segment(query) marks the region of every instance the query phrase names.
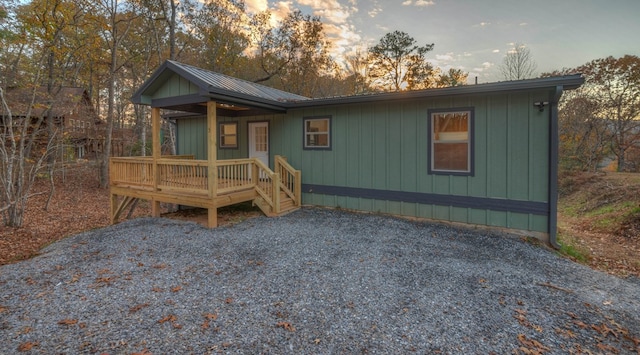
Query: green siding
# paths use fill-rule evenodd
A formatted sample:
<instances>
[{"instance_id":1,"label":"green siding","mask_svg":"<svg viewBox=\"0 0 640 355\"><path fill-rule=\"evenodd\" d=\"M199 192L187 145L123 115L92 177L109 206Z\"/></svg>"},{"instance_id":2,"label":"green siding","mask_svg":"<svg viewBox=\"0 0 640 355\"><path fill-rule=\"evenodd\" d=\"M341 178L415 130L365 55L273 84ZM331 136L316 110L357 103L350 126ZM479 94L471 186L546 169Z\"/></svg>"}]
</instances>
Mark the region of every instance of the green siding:
<instances>
[{"instance_id":1,"label":"green siding","mask_svg":"<svg viewBox=\"0 0 640 355\"><path fill-rule=\"evenodd\" d=\"M182 77L177 74L173 74L165 83L157 89L153 95L154 99L171 97L180 96L199 93L198 87Z\"/></svg>"},{"instance_id":2,"label":"green siding","mask_svg":"<svg viewBox=\"0 0 640 355\"><path fill-rule=\"evenodd\" d=\"M272 137L276 134L275 130L284 130L276 143L272 144L272 154L287 155L291 164L302 171L303 184L308 184L464 196L514 200L546 202L548 198L548 112L539 113L532 102L549 97L549 92L539 91L450 99L419 100L399 103L358 104L321 108L293 110L273 124ZM530 214L402 202L373 200L365 198L325 196L304 191L303 203L336 206L352 209L412 216L541 232L547 232L547 217ZM428 151L427 113L429 109L474 107L474 176L429 175L427 171ZM332 119L332 151L302 150L302 118L322 115L330 115Z\"/></svg>"},{"instance_id":3,"label":"green siding","mask_svg":"<svg viewBox=\"0 0 640 355\"><path fill-rule=\"evenodd\" d=\"M239 149L218 149L219 160L248 157L247 126L249 121L268 121L270 125L270 154L286 156L290 164L302 171L302 184L349 188L357 188L510 200L544 202L548 201L548 160L549 118L548 107L543 113L533 106L533 101L546 100L550 93L542 90L535 92L517 92L506 94L478 95L453 99L444 98L370 104L354 104L291 110L287 114L240 118L218 117L218 121L238 121L239 135ZM547 232L547 216L490 210L372 199L368 198L324 195L303 190L303 203L466 223L541 232ZM430 109L455 108L474 107L474 144L472 153L475 159L474 176L428 175L428 113ZM178 119L178 141L180 154L196 154L197 158L206 159L206 122L205 117ZM331 150L303 150L303 118L319 116L331 116Z\"/></svg>"}]
</instances>

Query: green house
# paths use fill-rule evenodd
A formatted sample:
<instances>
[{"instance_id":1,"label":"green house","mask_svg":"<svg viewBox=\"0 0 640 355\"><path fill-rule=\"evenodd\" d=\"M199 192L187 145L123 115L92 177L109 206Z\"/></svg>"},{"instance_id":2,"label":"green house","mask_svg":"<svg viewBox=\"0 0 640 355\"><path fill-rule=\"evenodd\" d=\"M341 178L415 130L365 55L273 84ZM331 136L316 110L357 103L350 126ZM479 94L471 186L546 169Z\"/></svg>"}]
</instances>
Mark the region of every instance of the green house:
<instances>
[{"instance_id":1,"label":"green house","mask_svg":"<svg viewBox=\"0 0 640 355\"><path fill-rule=\"evenodd\" d=\"M552 245L556 245L558 140L558 102L564 90L576 89L584 82L583 76L576 75L422 90L315 99L298 96L172 61L166 61L134 95L133 102L172 111L167 116L176 123L178 155L190 155L202 160L215 153L217 160L256 158L273 169L276 156L286 157L286 161L301 172L301 204L396 215L494 229L540 238ZM215 121L207 112L209 102L216 102ZM211 141L217 148L208 147ZM213 121L217 126L210 130Z\"/></svg>"}]
</instances>

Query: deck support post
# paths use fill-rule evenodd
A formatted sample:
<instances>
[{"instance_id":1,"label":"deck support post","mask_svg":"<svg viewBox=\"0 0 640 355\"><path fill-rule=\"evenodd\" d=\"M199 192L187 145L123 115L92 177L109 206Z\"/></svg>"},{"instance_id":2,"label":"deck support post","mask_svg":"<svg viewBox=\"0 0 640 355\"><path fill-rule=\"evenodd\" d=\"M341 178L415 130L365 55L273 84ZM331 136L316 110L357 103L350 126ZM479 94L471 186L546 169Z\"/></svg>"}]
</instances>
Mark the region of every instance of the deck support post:
<instances>
[{"instance_id":1,"label":"deck support post","mask_svg":"<svg viewBox=\"0 0 640 355\"><path fill-rule=\"evenodd\" d=\"M117 219L115 215L117 207L117 195L113 194L110 193L110 208L111 224L113 224L115 223Z\"/></svg>"},{"instance_id":2,"label":"deck support post","mask_svg":"<svg viewBox=\"0 0 640 355\"><path fill-rule=\"evenodd\" d=\"M215 101L209 101L207 104L207 131L208 143L207 147L208 171L208 196L212 204L208 209L208 227L213 228L217 227L217 207L215 204L215 198L217 195L217 187L218 183L217 174L217 126L216 103Z\"/></svg>"},{"instance_id":3,"label":"deck support post","mask_svg":"<svg viewBox=\"0 0 640 355\"><path fill-rule=\"evenodd\" d=\"M154 191L158 191L158 187L160 178L160 173L158 167L158 160L161 156L161 144L160 139L161 125L160 108L154 106L151 111L152 129L152 155L153 163L152 167L153 181L153 187ZM151 212L153 217L160 217L160 202L154 199L151 202Z\"/></svg>"}]
</instances>

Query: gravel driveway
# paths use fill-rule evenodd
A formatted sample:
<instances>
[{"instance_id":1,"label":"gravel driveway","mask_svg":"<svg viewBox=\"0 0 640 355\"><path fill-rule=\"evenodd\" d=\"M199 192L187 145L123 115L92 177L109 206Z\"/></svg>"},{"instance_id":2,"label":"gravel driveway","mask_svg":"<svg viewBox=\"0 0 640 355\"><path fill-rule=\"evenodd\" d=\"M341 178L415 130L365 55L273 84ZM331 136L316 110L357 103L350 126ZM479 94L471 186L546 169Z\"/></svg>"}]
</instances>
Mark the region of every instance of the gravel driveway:
<instances>
[{"instance_id":1,"label":"gravel driveway","mask_svg":"<svg viewBox=\"0 0 640 355\"><path fill-rule=\"evenodd\" d=\"M463 229L380 216L311 208L306 208L281 218L257 217L233 226L210 230L192 222L144 218L76 235L47 247L39 257L0 268L0 352L129 354L146 352L155 354L176 353L318 354L389 353L526 353L530 351L552 354L575 352L612 353L640 353L640 280L622 279L598 272L556 256L552 251L514 238Z\"/></svg>"}]
</instances>

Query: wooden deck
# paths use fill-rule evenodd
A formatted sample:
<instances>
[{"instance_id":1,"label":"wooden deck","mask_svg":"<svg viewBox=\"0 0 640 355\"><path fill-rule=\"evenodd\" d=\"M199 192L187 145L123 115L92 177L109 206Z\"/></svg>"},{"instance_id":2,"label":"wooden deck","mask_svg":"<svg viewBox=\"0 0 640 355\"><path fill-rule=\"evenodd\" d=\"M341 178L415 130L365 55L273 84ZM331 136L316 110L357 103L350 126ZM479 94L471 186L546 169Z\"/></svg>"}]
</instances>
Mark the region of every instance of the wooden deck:
<instances>
[{"instance_id":1,"label":"wooden deck","mask_svg":"<svg viewBox=\"0 0 640 355\"><path fill-rule=\"evenodd\" d=\"M218 160L213 170L206 160L196 160L191 156L164 156L155 160L151 157L137 157L111 158L110 165L111 219L114 224L126 209L137 199L144 199L152 202L152 212L154 216L159 216L159 203L163 202L209 209L209 227L216 227L216 217L211 215L217 208L248 201L252 201L256 205L268 216L276 216L298 209L301 204L301 172L292 168L283 157L275 156L275 173L257 159ZM215 172L213 177L209 179L210 172Z\"/></svg>"}]
</instances>

